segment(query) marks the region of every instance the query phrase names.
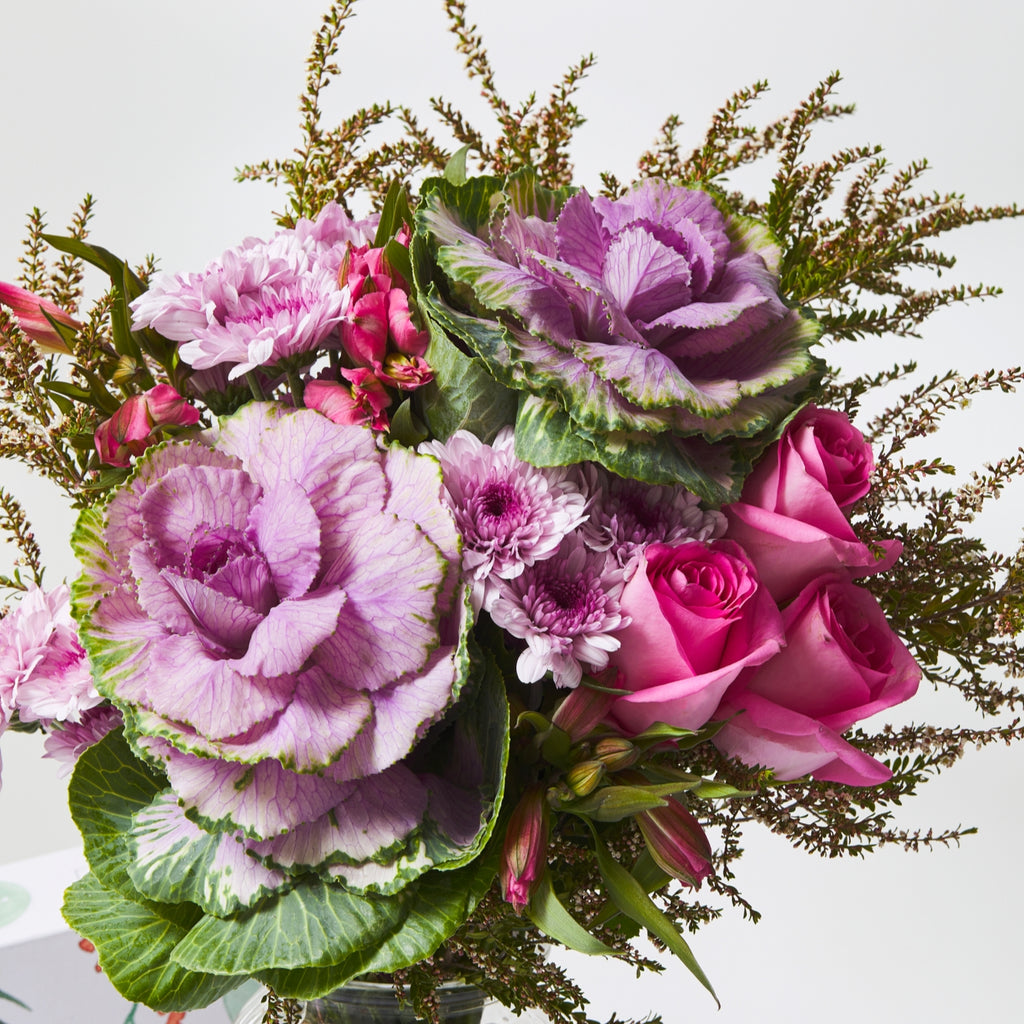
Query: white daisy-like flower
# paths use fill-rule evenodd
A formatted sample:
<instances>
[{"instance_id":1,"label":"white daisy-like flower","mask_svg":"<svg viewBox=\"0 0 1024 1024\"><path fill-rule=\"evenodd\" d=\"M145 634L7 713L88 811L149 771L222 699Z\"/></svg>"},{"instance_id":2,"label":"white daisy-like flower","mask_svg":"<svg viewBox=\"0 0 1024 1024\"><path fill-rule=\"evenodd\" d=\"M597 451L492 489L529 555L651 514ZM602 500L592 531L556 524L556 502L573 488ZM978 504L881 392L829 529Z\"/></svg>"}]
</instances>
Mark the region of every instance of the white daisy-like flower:
<instances>
[{"instance_id":1,"label":"white daisy-like flower","mask_svg":"<svg viewBox=\"0 0 1024 1024\"><path fill-rule=\"evenodd\" d=\"M509 580L517 578L526 568L553 556L564 538L585 520L585 498L567 469L537 469L515 457L513 428L506 426L489 446L467 431L456 431L445 444L437 441L421 444L418 451L433 455L440 461L448 500L463 540L463 569L473 582L474 607L488 609L496 596L495 579Z\"/></svg>"},{"instance_id":2,"label":"white daisy-like flower","mask_svg":"<svg viewBox=\"0 0 1024 1024\"><path fill-rule=\"evenodd\" d=\"M522 682L535 682L551 671L556 685L569 688L579 686L584 666L596 673L607 666L609 653L619 648L621 642L611 634L629 624L629 618L620 613L619 601L624 585L625 573L608 554L588 550L576 533L567 538L556 556L527 568L513 580L498 580L490 614L495 623L510 634L526 641L527 646L518 659L517 673Z\"/></svg>"}]
</instances>

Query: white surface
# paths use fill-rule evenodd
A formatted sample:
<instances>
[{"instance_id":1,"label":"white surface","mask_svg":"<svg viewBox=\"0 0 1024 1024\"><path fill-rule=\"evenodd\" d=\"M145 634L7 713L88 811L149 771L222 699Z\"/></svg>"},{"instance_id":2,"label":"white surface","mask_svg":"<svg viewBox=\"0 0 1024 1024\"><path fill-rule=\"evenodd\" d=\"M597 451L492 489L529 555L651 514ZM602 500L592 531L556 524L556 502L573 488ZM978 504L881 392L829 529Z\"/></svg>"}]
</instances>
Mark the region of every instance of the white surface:
<instances>
[{"instance_id":1,"label":"white surface","mask_svg":"<svg viewBox=\"0 0 1024 1024\"><path fill-rule=\"evenodd\" d=\"M711 112L736 88L767 77L774 89L754 111L757 124L788 111L833 67L845 72L840 99L858 102L859 113L823 133L823 146L881 141L898 167L926 154L934 168L921 188L964 191L971 202L990 205L1023 198L1020 41L1024 36L1024 8L993 0L965 4L866 1L853 5L794 2L685 5L672 0L632 0L627 4L565 0L471 1L469 14L485 35L500 86L513 103L535 88L542 97L572 60L592 49L600 59L578 96L589 123L577 135L577 179L595 188L602 168L626 178L670 111L682 115L687 146L698 143ZM267 234L284 197L263 186L232 184L234 166L288 153L298 141L296 107L308 45L322 6L312 0L175 0L174 4L0 0L4 24L0 84L6 140L0 197L0 280L13 278L25 211L38 204L58 231L85 190L99 198L92 239L133 261L152 250L170 270L194 270L248 234ZM721 1013L681 969L638 984L630 971L604 961L572 962L594 1000L593 1015L663 1013L667 1022L935 1021L1016 1019L1019 950L1022 751L993 749L969 756L904 809L904 824L980 826L961 849L913 856L887 851L863 862L822 862L791 850L781 840L751 831L738 882L766 918L754 928L734 915L694 937L691 944L724 1001ZM442 94L486 128L486 112L444 33L440 2L363 0L341 43L342 77L324 95L329 113L339 117L382 97L409 104L428 123L427 96ZM967 372L1019 362L1024 299L1024 222L979 225L946 243L962 260L946 280L1003 284L1009 293L998 301L935 316L923 342L889 343L843 356L848 366L917 358L929 373L953 366ZM942 451L968 470L1013 451L1024 439L1022 395L982 400L941 435ZM25 760L8 757L0 803L0 861L28 855L39 822L67 814L52 793L38 797ZM3 481L28 499L55 582L72 568L66 545L68 517L4 466ZM1018 484L982 528L1005 549L1018 543L1024 492ZM966 718L951 703L922 694L913 715L952 722Z\"/></svg>"},{"instance_id":2,"label":"white surface","mask_svg":"<svg viewBox=\"0 0 1024 1024\"><path fill-rule=\"evenodd\" d=\"M0 866L0 882L20 887L29 894L30 901L25 911L12 921L0 922L0 948L14 945L57 934L67 930L60 911L64 889L88 872L88 868L80 849L76 847L14 862Z\"/></svg>"}]
</instances>

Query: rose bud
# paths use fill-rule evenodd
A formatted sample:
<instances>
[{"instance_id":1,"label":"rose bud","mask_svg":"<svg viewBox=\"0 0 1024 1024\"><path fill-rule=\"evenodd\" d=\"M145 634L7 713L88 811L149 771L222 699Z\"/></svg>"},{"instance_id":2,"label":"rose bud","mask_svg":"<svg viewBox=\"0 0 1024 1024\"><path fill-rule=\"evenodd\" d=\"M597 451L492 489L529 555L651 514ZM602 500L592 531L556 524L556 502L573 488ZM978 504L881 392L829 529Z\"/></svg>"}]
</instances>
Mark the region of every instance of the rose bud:
<instances>
[{"instance_id":1,"label":"rose bud","mask_svg":"<svg viewBox=\"0 0 1024 1024\"><path fill-rule=\"evenodd\" d=\"M696 818L676 799L667 797L666 806L642 812L635 817L652 857L661 868L673 877L698 889L703 879L713 873L711 862L712 851L706 835Z\"/></svg>"},{"instance_id":2,"label":"rose bud","mask_svg":"<svg viewBox=\"0 0 1024 1024\"><path fill-rule=\"evenodd\" d=\"M526 791L512 814L507 831L499 874L504 898L519 912L529 903L530 897L546 868L546 850L549 828L549 810L545 797L545 786L537 784Z\"/></svg>"},{"instance_id":3,"label":"rose bud","mask_svg":"<svg viewBox=\"0 0 1024 1024\"><path fill-rule=\"evenodd\" d=\"M23 333L27 336L42 350L53 353L68 354L69 348L44 314L49 314L55 321L78 330L82 327L80 323L55 304L15 285L0 282L0 304L10 309Z\"/></svg>"}]
</instances>

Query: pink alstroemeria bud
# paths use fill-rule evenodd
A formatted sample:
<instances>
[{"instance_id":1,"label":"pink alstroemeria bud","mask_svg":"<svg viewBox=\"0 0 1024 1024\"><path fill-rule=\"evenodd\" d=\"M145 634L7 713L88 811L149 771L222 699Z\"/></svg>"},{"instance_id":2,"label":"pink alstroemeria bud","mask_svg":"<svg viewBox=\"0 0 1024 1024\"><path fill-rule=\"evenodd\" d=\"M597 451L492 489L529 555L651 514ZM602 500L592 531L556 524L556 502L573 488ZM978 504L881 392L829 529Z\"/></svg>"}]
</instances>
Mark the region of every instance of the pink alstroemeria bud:
<instances>
[{"instance_id":1,"label":"pink alstroemeria bud","mask_svg":"<svg viewBox=\"0 0 1024 1024\"><path fill-rule=\"evenodd\" d=\"M605 717L615 699L612 695L595 690L585 685L580 685L572 690L555 711L552 722L568 734L573 742L580 740L592 731Z\"/></svg>"},{"instance_id":2,"label":"pink alstroemeria bud","mask_svg":"<svg viewBox=\"0 0 1024 1024\"><path fill-rule=\"evenodd\" d=\"M549 829L549 810L545 795L546 786L538 784L527 790L513 812L507 829L499 875L504 899L512 905L518 914L528 904L533 891L546 870L546 851Z\"/></svg>"},{"instance_id":3,"label":"pink alstroemeria bud","mask_svg":"<svg viewBox=\"0 0 1024 1024\"><path fill-rule=\"evenodd\" d=\"M667 806L642 812L635 817L651 855L657 864L670 875L698 889L703 879L713 873L711 862L712 851L708 839L696 818L676 799L667 796Z\"/></svg>"},{"instance_id":4,"label":"pink alstroemeria bud","mask_svg":"<svg viewBox=\"0 0 1024 1024\"><path fill-rule=\"evenodd\" d=\"M157 434L162 428L170 426L191 426L196 424L200 417L199 411L191 405L170 385L160 384L142 394L130 397L112 417L100 424L94 435L94 443L101 462L116 467L128 467L131 456L138 456L157 440Z\"/></svg>"},{"instance_id":5,"label":"pink alstroemeria bud","mask_svg":"<svg viewBox=\"0 0 1024 1024\"><path fill-rule=\"evenodd\" d=\"M11 284L0 282L0 304L10 309L23 333L31 339L37 346L45 351L64 354L70 353L68 347L44 314L48 314L57 322L79 330L82 325L62 309L50 301L39 297L29 291Z\"/></svg>"}]
</instances>

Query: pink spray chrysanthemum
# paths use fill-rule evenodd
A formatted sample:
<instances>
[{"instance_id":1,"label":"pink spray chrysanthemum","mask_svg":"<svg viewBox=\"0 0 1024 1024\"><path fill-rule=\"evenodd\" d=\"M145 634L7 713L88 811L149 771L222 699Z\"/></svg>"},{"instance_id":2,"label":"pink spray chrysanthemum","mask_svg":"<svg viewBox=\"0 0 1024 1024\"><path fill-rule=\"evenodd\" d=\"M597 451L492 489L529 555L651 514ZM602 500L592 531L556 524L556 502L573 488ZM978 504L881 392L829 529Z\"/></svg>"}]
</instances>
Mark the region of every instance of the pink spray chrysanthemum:
<instances>
[{"instance_id":1,"label":"pink spray chrysanthemum","mask_svg":"<svg viewBox=\"0 0 1024 1024\"><path fill-rule=\"evenodd\" d=\"M17 606L0 623L0 701L9 716L16 709L22 721L56 720L78 722L83 712L103 701L93 685L91 674L70 613L68 587L63 585L47 592L35 587L30 588Z\"/></svg>"},{"instance_id":2,"label":"pink spray chrysanthemum","mask_svg":"<svg viewBox=\"0 0 1024 1024\"><path fill-rule=\"evenodd\" d=\"M435 456L441 463L446 490L463 542L463 569L472 578L474 607L488 609L496 596L494 579L516 579L526 568L553 556L563 539L585 519L583 495L565 469L538 469L515 457L513 428L505 427L489 446L467 431L458 431L445 443L435 441L422 444L418 450Z\"/></svg>"},{"instance_id":3,"label":"pink spray chrysanthemum","mask_svg":"<svg viewBox=\"0 0 1024 1024\"><path fill-rule=\"evenodd\" d=\"M351 221L333 202L313 221L301 220L295 228L282 231L268 241L248 239L197 274L156 276L148 291L133 302L133 328L148 327L181 344L181 358L195 369L206 370L226 363L231 380L259 366L266 366L337 343L337 329L349 301L346 291L338 285L337 274L349 245L369 242L375 227L375 221Z\"/></svg>"},{"instance_id":4,"label":"pink spray chrysanthemum","mask_svg":"<svg viewBox=\"0 0 1024 1024\"><path fill-rule=\"evenodd\" d=\"M85 750L122 725L122 715L116 707L105 704L87 710L76 723L69 722L49 731L44 742L45 756L60 763L59 775L64 778L70 775L78 759Z\"/></svg>"},{"instance_id":5,"label":"pink spray chrysanthemum","mask_svg":"<svg viewBox=\"0 0 1024 1024\"><path fill-rule=\"evenodd\" d=\"M579 468L582 486L588 497L587 507L588 519L581 527L581 534L587 546L596 551L607 551L620 566L626 566L644 546L650 543L675 544L685 540L709 541L724 534L727 522L722 512L701 509L698 497L683 487L652 485L616 476L595 463L587 463Z\"/></svg>"},{"instance_id":6,"label":"pink spray chrysanthemum","mask_svg":"<svg viewBox=\"0 0 1024 1024\"><path fill-rule=\"evenodd\" d=\"M584 664L590 671L599 671L607 666L609 653L619 648L619 641L611 633L628 624L629 619L620 613L619 601L624 585L624 571L607 554L587 550L578 534L566 538L555 557L528 567L513 580L496 580L496 594L490 608L490 614L495 623L512 635L526 641L527 646L518 659L517 672L522 682L535 682L551 670L556 686L575 687L580 683Z\"/></svg>"}]
</instances>

